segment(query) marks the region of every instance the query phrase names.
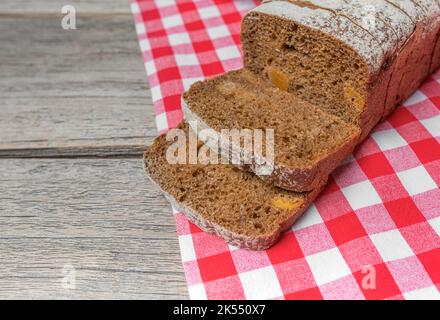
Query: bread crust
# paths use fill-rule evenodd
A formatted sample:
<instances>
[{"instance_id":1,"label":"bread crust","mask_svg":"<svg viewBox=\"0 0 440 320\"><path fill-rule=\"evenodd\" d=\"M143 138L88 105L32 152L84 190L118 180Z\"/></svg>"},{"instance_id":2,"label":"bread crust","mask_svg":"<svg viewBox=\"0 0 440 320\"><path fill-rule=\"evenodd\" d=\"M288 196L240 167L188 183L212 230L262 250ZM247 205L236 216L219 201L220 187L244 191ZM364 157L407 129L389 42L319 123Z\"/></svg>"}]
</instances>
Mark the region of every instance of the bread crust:
<instances>
[{"instance_id":1,"label":"bread crust","mask_svg":"<svg viewBox=\"0 0 440 320\"><path fill-rule=\"evenodd\" d=\"M431 0L409 1L411 0L386 0L393 3L408 15L414 22L414 28L412 33L404 44L398 49L395 59L392 64L392 73L387 86L387 94L383 110L382 120L386 119L395 109L399 105L407 99L423 82L435 69L433 65L433 58L436 52L436 42L440 28L440 6Z\"/></svg>"},{"instance_id":2,"label":"bread crust","mask_svg":"<svg viewBox=\"0 0 440 320\"><path fill-rule=\"evenodd\" d=\"M432 56L432 60L430 66L430 73L432 73L437 70L440 66L440 27L439 30L437 34L437 39L435 48Z\"/></svg>"}]
</instances>

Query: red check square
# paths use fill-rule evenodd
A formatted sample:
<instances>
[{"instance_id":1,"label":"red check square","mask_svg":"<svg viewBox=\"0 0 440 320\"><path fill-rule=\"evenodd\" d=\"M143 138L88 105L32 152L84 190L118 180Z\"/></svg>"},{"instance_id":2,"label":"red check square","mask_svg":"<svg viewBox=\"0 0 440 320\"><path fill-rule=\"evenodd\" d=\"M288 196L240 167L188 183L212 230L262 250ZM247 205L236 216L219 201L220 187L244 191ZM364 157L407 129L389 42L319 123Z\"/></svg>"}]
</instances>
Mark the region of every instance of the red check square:
<instances>
[{"instance_id":1,"label":"red check square","mask_svg":"<svg viewBox=\"0 0 440 320\"><path fill-rule=\"evenodd\" d=\"M429 99L433 102L437 109L440 109L440 96L436 97L433 97Z\"/></svg>"},{"instance_id":2,"label":"red check square","mask_svg":"<svg viewBox=\"0 0 440 320\"><path fill-rule=\"evenodd\" d=\"M425 221L425 218L415 204L412 198L408 197L403 198L392 201L388 202L387 201L384 205L387 210L397 226L400 228L419 223Z\"/></svg>"},{"instance_id":3,"label":"red check square","mask_svg":"<svg viewBox=\"0 0 440 320\"><path fill-rule=\"evenodd\" d=\"M144 11L141 12L142 18L145 21L157 20L160 19L160 13L158 9L153 9Z\"/></svg>"},{"instance_id":4,"label":"red check square","mask_svg":"<svg viewBox=\"0 0 440 320\"><path fill-rule=\"evenodd\" d=\"M304 256L296 238L292 232L286 232L282 237L279 242L272 247L267 250L267 254L272 264L276 264L292 260L303 258Z\"/></svg>"},{"instance_id":5,"label":"red check square","mask_svg":"<svg viewBox=\"0 0 440 320\"><path fill-rule=\"evenodd\" d=\"M239 22L241 21L242 17L238 12L234 12L227 14L223 15L223 19L225 23L229 24Z\"/></svg>"},{"instance_id":6,"label":"red check square","mask_svg":"<svg viewBox=\"0 0 440 320\"><path fill-rule=\"evenodd\" d=\"M365 269L354 273L354 275L364 295L368 299L375 300L389 298L401 294L401 292L389 270L385 263L382 263L377 265L373 265L372 268L363 268Z\"/></svg>"},{"instance_id":7,"label":"red check square","mask_svg":"<svg viewBox=\"0 0 440 320\"><path fill-rule=\"evenodd\" d=\"M163 30L162 29L156 30L154 28L150 28L148 32L147 33L148 36L151 40L155 38L164 38L166 36L166 32ZM158 25L155 26L158 27Z\"/></svg>"},{"instance_id":8,"label":"red check square","mask_svg":"<svg viewBox=\"0 0 440 320\"><path fill-rule=\"evenodd\" d=\"M204 23L202 21L198 20L193 22L187 23L185 23L185 28L186 26L187 31L191 32L199 30L203 30L205 27Z\"/></svg>"},{"instance_id":9,"label":"red check square","mask_svg":"<svg viewBox=\"0 0 440 320\"><path fill-rule=\"evenodd\" d=\"M440 146L438 142L433 138L429 139L428 139L416 142L410 144L411 148L413 149L417 156L423 164L440 159Z\"/></svg>"},{"instance_id":10,"label":"red check square","mask_svg":"<svg viewBox=\"0 0 440 320\"><path fill-rule=\"evenodd\" d=\"M199 53L204 52L211 51L215 50L214 49L212 42L213 41L207 40L206 41L202 41L196 42L193 43L194 50Z\"/></svg>"},{"instance_id":11,"label":"red check square","mask_svg":"<svg viewBox=\"0 0 440 320\"><path fill-rule=\"evenodd\" d=\"M166 108L166 112L171 112L175 110L177 110L181 111L181 96L179 95L171 95L173 96L168 96L163 98Z\"/></svg>"},{"instance_id":12,"label":"red check square","mask_svg":"<svg viewBox=\"0 0 440 320\"><path fill-rule=\"evenodd\" d=\"M366 156L358 160L359 165L365 173L368 178L372 179L377 177L389 175L395 173L389 162L383 153L377 153L370 155Z\"/></svg>"},{"instance_id":13,"label":"red check square","mask_svg":"<svg viewBox=\"0 0 440 320\"><path fill-rule=\"evenodd\" d=\"M202 69L205 76L207 77L211 77L222 73L223 71L224 73L224 69L222 64L218 62L215 62L213 63L202 65Z\"/></svg>"},{"instance_id":14,"label":"red check square","mask_svg":"<svg viewBox=\"0 0 440 320\"><path fill-rule=\"evenodd\" d=\"M180 1L176 3L180 12L183 13L187 11L195 11L196 9L196 7L194 3L189 1L182 2Z\"/></svg>"},{"instance_id":15,"label":"red check square","mask_svg":"<svg viewBox=\"0 0 440 320\"><path fill-rule=\"evenodd\" d=\"M230 252L226 252L224 253L199 259L198 258L198 263L202 279L205 282L211 281L231 276L237 274L237 272L231 256Z\"/></svg>"},{"instance_id":16,"label":"red check square","mask_svg":"<svg viewBox=\"0 0 440 320\"><path fill-rule=\"evenodd\" d=\"M178 68L176 67L171 67L163 69L159 71L158 70L157 76L158 74L159 81L164 82L175 80L179 79L180 75L180 72Z\"/></svg>"},{"instance_id":17,"label":"red check square","mask_svg":"<svg viewBox=\"0 0 440 320\"><path fill-rule=\"evenodd\" d=\"M397 108L391 115L387 120L392 126L396 128L412 122L417 120L415 116L406 108Z\"/></svg>"},{"instance_id":18,"label":"red check square","mask_svg":"<svg viewBox=\"0 0 440 320\"><path fill-rule=\"evenodd\" d=\"M157 59L166 56L172 56L173 54L172 48L170 47L161 47L157 48L153 48L151 51L154 58Z\"/></svg>"},{"instance_id":19,"label":"red check square","mask_svg":"<svg viewBox=\"0 0 440 320\"><path fill-rule=\"evenodd\" d=\"M439 266L440 256L440 248L438 248L433 250L416 255L430 276L431 279L434 284L440 284L440 270Z\"/></svg>"},{"instance_id":20,"label":"red check square","mask_svg":"<svg viewBox=\"0 0 440 320\"><path fill-rule=\"evenodd\" d=\"M366 236L367 234L364 228L355 213L351 213L347 214L326 222L326 225L333 239L338 246L350 241L356 239Z\"/></svg>"}]
</instances>

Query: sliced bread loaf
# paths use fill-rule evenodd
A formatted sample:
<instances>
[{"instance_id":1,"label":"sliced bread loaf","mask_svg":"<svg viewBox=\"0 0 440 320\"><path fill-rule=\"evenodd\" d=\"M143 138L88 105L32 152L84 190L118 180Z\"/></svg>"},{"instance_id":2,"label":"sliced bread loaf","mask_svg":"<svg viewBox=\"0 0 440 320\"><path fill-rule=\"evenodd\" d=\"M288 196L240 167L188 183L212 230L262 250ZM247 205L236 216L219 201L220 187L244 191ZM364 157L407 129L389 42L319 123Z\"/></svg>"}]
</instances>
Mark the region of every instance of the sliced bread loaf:
<instances>
[{"instance_id":1,"label":"sliced bread loaf","mask_svg":"<svg viewBox=\"0 0 440 320\"><path fill-rule=\"evenodd\" d=\"M436 0L336 0L332 1L318 0L268 0L245 16L243 21L241 38L243 45L245 67L272 81L276 85L362 128L361 140L366 137L373 127L382 119L391 113L397 105L410 96L430 73L439 66L440 55L436 47L440 26L440 2Z\"/></svg>"},{"instance_id":2,"label":"sliced bread loaf","mask_svg":"<svg viewBox=\"0 0 440 320\"><path fill-rule=\"evenodd\" d=\"M167 141L166 135L157 138L144 154L144 165L147 174L151 179L162 191L174 207L183 213L194 223L207 232L217 234L230 244L238 247L256 250L266 249L275 243L283 231L291 227L295 220L303 213L319 192L323 185L309 193L295 193L277 188L265 183L249 172L241 171L234 166L222 164L170 164L167 160L167 151L172 144L178 143L189 152L189 143L187 138L183 141ZM185 123L177 127L185 132L185 137L188 137L188 127Z\"/></svg>"},{"instance_id":3,"label":"sliced bread loaf","mask_svg":"<svg viewBox=\"0 0 440 320\"><path fill-rule=\"evenodd\" d=\"M195 83L183 96L182 108L186 119L194 130L200 134L202 129L214 129L214 139L198 136L205 142L231 161L239 159L233 163L253 172L266 181L276 186L293 191L309 191L317 188L340 163L352 152L360 133L359 128L345 122L339 118L326 112L283 91L246 69L242 69L205 81ZM246 148L243 144L233 144L229 137L220 133L225 130L261 129L264 137L269 129L274 133L273 148L273 170L267 171L261 170L261 164L267 164L267 148L259 150Z\"/></svg>"}]
</instances>

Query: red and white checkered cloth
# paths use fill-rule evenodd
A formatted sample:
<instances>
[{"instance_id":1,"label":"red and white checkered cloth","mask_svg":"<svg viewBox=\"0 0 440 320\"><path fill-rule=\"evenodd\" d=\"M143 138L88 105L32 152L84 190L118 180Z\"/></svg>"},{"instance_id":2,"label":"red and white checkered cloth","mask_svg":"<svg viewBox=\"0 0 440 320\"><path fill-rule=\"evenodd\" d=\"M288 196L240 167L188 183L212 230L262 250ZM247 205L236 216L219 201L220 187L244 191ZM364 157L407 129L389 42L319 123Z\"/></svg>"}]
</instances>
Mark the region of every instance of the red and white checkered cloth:
<instances>
[{"instance_id":1,"label":"red and white checkered cloth","mask_svg":"<svg viewBox=\"0 0 440 320\"><path fill-rule=\"evenodd\" d=\"M302 218L284 235L279 243L269 250L258 252L242 250L229 246L219 237L205 233L186 219L183 214L175 212L182 259L186 275L190 297L194 299L402 299L430 298L440 299L440 170L440 69L401 107L385 122L379 125L356 153L332 175L328 186ZM154 102L158 130L162 132L177 125L182 119L180 96L194 81L242 67L239 33L241 19L246 12L257 5L258 1L232 0L131 0L131 6Z\"/></svg>"}]
</instances>

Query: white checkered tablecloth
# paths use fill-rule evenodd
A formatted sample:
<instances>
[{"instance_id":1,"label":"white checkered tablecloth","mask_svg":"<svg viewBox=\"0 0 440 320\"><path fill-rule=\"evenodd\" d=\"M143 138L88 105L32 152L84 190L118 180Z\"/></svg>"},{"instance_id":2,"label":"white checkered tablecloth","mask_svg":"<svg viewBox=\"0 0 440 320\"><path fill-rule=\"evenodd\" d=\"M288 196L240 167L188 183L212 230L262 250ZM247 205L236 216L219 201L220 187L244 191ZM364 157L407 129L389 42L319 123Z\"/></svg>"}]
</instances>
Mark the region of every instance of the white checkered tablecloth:
<instances>
[{"instance_id":1,"label":"white checkered tablecloth","mask_svg":"<svg viewBox=\"0 0 440 320\"><path fill-rule=\"evenodd\" d=\"M439 299L440 277L440 149L440 70L428 79L418 91L384 123L380 124L352 157L336 170L326 188L306 213L290 231L286 232L278 244L266 251L256 252L241 250L230 246L217 236L205 233L187 220L183 214L175 212L179 241L190 297L194 299L407 299L429 298ZM154 103L158 131L163 132L181 122L182 118L180 96L194 81L221 74L229 70L242 67L242 61L239 35L241 18L249 10L257 5L257 1L183 0L130 1Z\"/></svg>"}]
</instances>

